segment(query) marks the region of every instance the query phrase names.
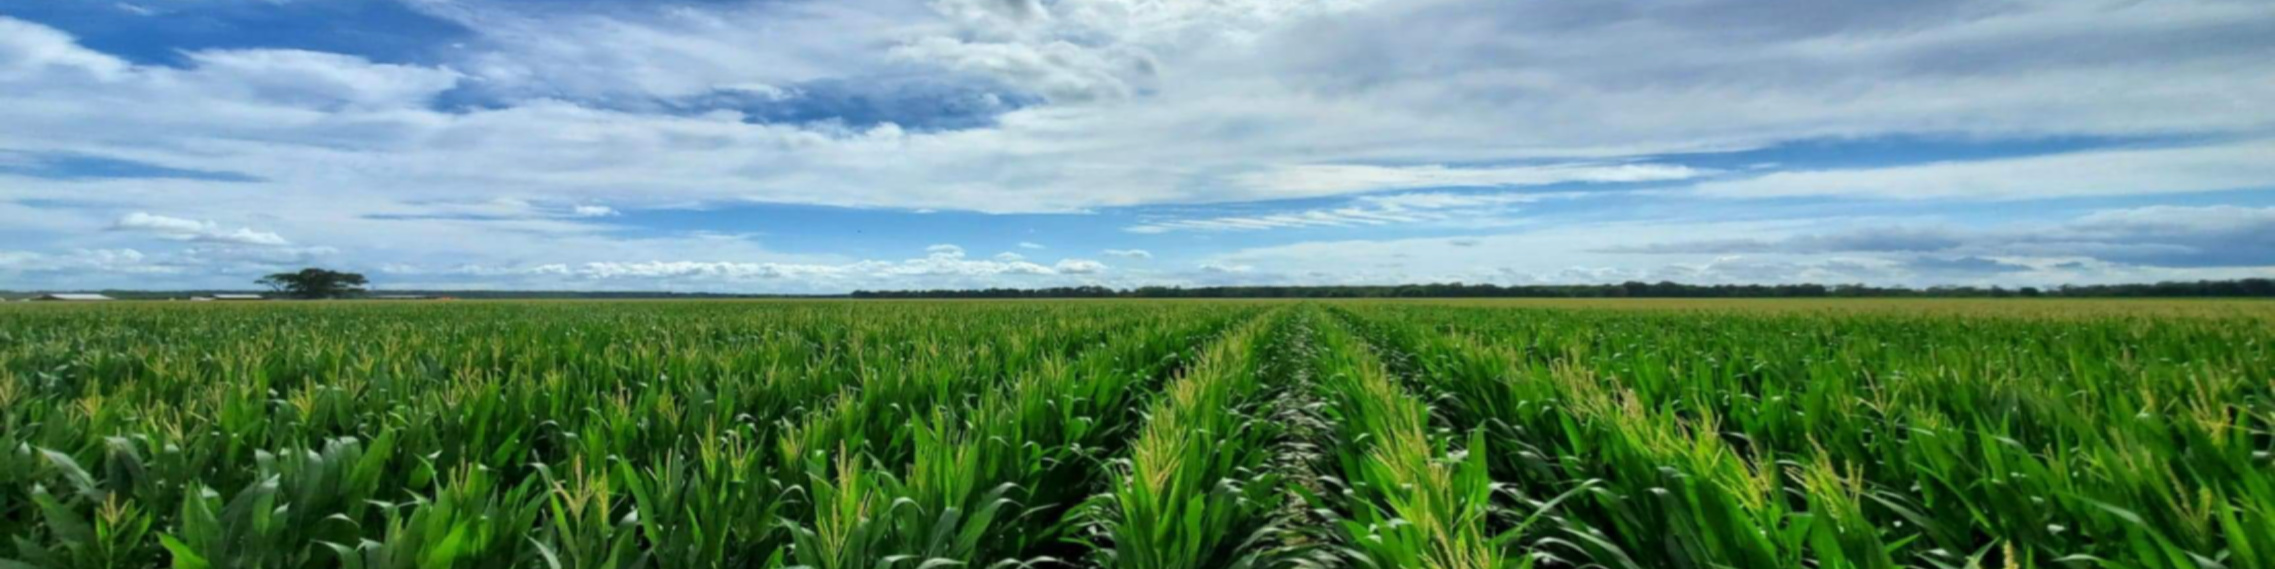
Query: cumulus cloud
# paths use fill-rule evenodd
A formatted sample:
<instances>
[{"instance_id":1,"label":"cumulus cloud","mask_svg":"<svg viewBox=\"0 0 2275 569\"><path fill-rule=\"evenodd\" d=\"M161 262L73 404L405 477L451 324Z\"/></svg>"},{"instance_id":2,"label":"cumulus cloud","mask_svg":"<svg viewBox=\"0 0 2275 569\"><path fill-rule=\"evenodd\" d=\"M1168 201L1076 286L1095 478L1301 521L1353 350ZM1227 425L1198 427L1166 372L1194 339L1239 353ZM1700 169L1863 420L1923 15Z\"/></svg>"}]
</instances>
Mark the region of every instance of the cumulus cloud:
<instances>
[{"instance_id":1,"label":"cumulus cloud","mask_svg":"<svg viewBox=\"0 0 2275 569\"><path fill-rule=\"evenodd\" d=\"M609 217L619 215L619 212L612 208L606 206L590 205L578 205L572 207L571 215L575 217Z\"/></svg>"},{"instance_id":2,"label":"cumulus cloud","mask_svg":"<svg viewBox=\"0 0 2275 569\"><path fill-rule=\"evenodd\" d=\"M1137 233L1409 224L1505 224L1518 201L1454 204L1484 192L1410 191L1445 186L1514 189L1566 183L1697 182L1688 199L1827 197L1936 203L2266 188L2275 99L2275 4L2213 0L1832 3L1809 0L1706 0L1678 3L1309 0L1012 2L993 0L790 2L526 7L484 1L411 3L474 34L424 64L288 49L186 49L173 64L143 64L97 50L50 26L0 15L0 149L26 156L80 156L155 169L242 173L233 180L37 176L0 168L0 217L35 220L24 246L50 258L119 246L101 228L118 212L276 212L256 229L159 222L117 231L244 248L333 243L356 262L417 266L475 258L487 266L685 258L685 252L787 266L841 266L862 261L764 250L756 244L607 232L586 207L630 210L763 203L951 211L1076 213L1127 206L1194 206L1128 226ZM1635 238L1527 241L1488 236L1416 244L1464 255L1435 266L1429 251L1369 274L1494 275L1511 262L1490 255L1578 247L1582 253L1715 238L1732 257L1819 257L1847 255L2002 259L2063 254L2162 267L2237 268L2256 261L2207 239L2259 244L2249 231L2128 241L2152 229L2077 221L1996 250L1972 234L1873 252L1861 244L1787 242L1792 233L1713 225L1670 237L1590 218ZM2050 140L2168 143L2037 156L1841 169L1819 166L1706 169L1693 156L1826 140ZM929 126L828 109L859 109L867 93L827 88L885 81L942 85L973 117ZM960 249L926 259L1003 265L1002 275L1057 266L965 257ZM1605 267L1575 254L1553 268L1529 262L1525 275ZM1297 198L1337 205L1282 211L1243 202ZM1260 274L1310 275L1272 262L1226 260Z\"/></svg>"},{"instance_id":3,"label":"cumulus cloud","mask_svg":"<svg viewBox=\"0 0 2275 569\"><path fill-rule=\"evenodd\" d=\"M285 246L290 244L287 240L273 232L258 231L250 228L225 229L213 222L170 217L139 212L135 212L120 218L112 225L112 230L139 232L174 240L261 246Z\"/></svg>"},{"instance_id":4,"label":"cumulus cloud","mask_svg":"<svg viewBox=\"0 0 2275 569\"><path fill-rule=\"evenodd\" d=\"M115 76L127 70L128 64L116 58L79 47L73 37L56 29L30 22L0 16L0 76L12 79L32 78L48 72L77 73L99 78Z\"/></svg>"},{"instance_id":5,"label":"cumulus cloud","mask_svg":"<svg viewBox=\"0 0 2275 569\"><path fill-rule=\"evenodd\" d=\"M925 14L922 6L882 0L846 0L827 2L771 2L693 7L640 6L603 10L540 8L500 2L413 2L411 6L462 25L477 35L469 55L456 66L481 79L474 88L498 97L563 97L638 105L717 92L746 93L764 98L784 96L790 86L874 67L885 56L876 47L893 41Z\"/></svg>"},{"instance_id":6,"label":"cumulus cloud","mask_svg":"<svg viewBox=\"0 0 2275 569\"><path fill-rule=\"evenodd\" d=\"M154 69L142 70L198 83L198 90L204 94L265 102L297 108L340 110L348 108L383 109L423 105L432 97L455 86L461 77L452 69L373 63L358 57L300 50L247 49L198 51L187 54L193 71L185 73L169 73Z\"/></svg>"},{"instance_id":7,"label":"cumulus cloud","mask_svg":"<svg viewBox=\"0 0 2275 569\"><path fill-rule=\"evenodd\" d=\"M1063 259L1053 265L1053 270L1061 274L1077 275L1082 274L1093 274L1103 272L1107 269L1106 265L1097 261L1081 259Z\"/></svg>"},{"instance_id":8,"label":"cumulus cloud","mask_svg":"<svg viewBox=\"0 0 2275 569\"><path fill-rule=\"evenodd\" d=\"M1018 247L1022 249L1035 250L1041 250L1047 248L1043 245L1032 242L1024 242L1024 241L1017 244Z\"/></svg>"},{"instance_id":9,"label":"cumulus cloud","mask_svg":"<svg viewBox=\"0 0 2275 569\"><path fill-rule=\"evenodd\" d=\"M1108 256L1132 259L1149 259L1153 258L1153 254L1147 250L1137 249L1107 249L1101 252Z\"/></svg>"},{"instance_id":10,"label":"cumulus cloud","mask_svg":"<svg viewBox=\"0 0 2275 569\"><path fill-rule=\"evenodd\" d=\"M956 70L985 74L1029 89L1054 102L1075 103L1104 99L1119 99L1131 96L1138 87L1131 82L1146 76L1147 60L1135 55L1095 49L1063 40L1034 43L1016 43L968 42L946 37L929 37L897 48L894 54L910 59L933 62Z\"/></svg>"},{"instance_id":11,"label":"cumulus cloud","mask_svg":"<svg viewBox=\"0 0 2275 569\"><path fill-rule=\"evenodd\" d=\"M1936 3L1878 8L1710 1L1656 9L1578 1L1293 2L1260 0L1234 3L1085 2L1036 4L1024 18L961 3L799 2L621 11L516 10L485 3L419 3L480 33L462 61L423 67L283 50L202 50L183 69L136 65L87 49L49 27L8 19L4 122L43 136L0 140L22 149L89 152L174 166L245 172L283 189L306 187L394 199L435 199L451 192L539 193L633 205L758 199L771 202L1003 211L1068 211L1115 205L1266 199L1442 184L1524 185L1548 179L1661 180L1699 175L1675 166L1606 162L1571 168L1463 166L1572 156L1623 157L1750 147L1827 137L1963 133L1981 136L2244 134L2275 126L2275 109L2241 102L2272 98L2266 49L2275 10L2249 3L2194 1L2164 3L2022 2L1989 12ZM655 112L627 100L672 100L725 90L792 92L800 82L906 72L911 62L985 76L1014 92L1114 92L1119 100L1010 109L981 127L938 132L754 123L739 103ZM968 64L969 54L904 55L946 42L1043 52L1064 43L1084 53L1049 59L1049 73L998 72L1012 64ZM418 105L452 86L499 91L488 105L444 111ZM1797 192L1782 184L1717 191L1754 195ZM1683 57L1635 57L1635 44ZM1110 73L1084 62L1121 59ZM2096 192L2135 186L2096 182Z\"/></svg>"}]
</instances>

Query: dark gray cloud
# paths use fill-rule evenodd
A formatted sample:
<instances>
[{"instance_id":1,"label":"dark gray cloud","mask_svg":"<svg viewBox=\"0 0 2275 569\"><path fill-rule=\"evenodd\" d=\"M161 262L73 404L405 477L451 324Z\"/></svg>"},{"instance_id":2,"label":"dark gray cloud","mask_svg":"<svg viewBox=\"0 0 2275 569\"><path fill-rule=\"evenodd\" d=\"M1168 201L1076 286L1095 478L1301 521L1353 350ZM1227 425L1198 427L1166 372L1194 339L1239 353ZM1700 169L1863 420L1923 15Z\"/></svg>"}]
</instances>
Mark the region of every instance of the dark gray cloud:
<instances>
[{"instance_id":1,"label":"dark gray cloud","mask_svg":"<svg viewBox=\"0 0 2275 569\"><path fill-rule=\"evenodd\" d=\"M2265 77L2266 54L2275 47L2275 13L2266 3L2205 1L2146 4L2129 0L1934 0L1915 2L1825 2L1812 0L1639 2L1540 0L1523 2L1429 1L1395 3L1360 18L1323 20L1275 38L1276 72L1286 80L1328 93L1368 93L1431 99L1439 108L1495 107L1525 118L1525 134L1554 132L1563 140L1633 141L1622 134L1675 133L1694 144L1741 143L1771 131L1841 137L1870 132L1937 133L1963 131L2113 132L2087 123L2138 126L2217 111L2244 111L2244 106L2193 103L2153 109L2141 105L2103 106L2124 99L2152 105L2163 89L2187 89L2193 74L2222 68L2231 77ZM2179 130L2254 130L2269 124L2263 115L2242 122L2200 123ZM2110 74L2153 70L2136 82ZM1417 85L1448 75L1463 78L1456 83ZM2258 86L2238 84L2229 90L2258 91Z\"/></svg>"},{"instance_id":2,"label":"dark gray cloud","mask_svg":"<svg viewBox=\"0 0 2275 569\"><path fill-rule=\"evenodd\" d=\"M1875 252L1880 253L1926 253L1951 250L1965 245L1969 237L1959 230L1941 227L1888 226L1884 227L1867 227L1830 233L1800 235L1778 240L1746 239L1706 240L1663 243L1608 249L1603 252L1659 254L1817 253Z\"/></svg>"},{"instance_id":3,"label":"dark gray cloud","mask_svg":"<svg viewBox=\"0 0 2275 569\"><path fill-rule=\"evenodd\" d=\"M1041 102L1037 99L991 80L958 78L942 74L907 74L824 79L786 86L775 92L760 93L734 90L719 90L670 102L675 111L693 114L723 109L738 110L754 121L808 125L828 123L861 130L889 123L914 131L948 130L992 126L1001 114Z\"/></svg>"},{"instance_id":4,"label":"dark gray cloud","mask_svg":"<svg viewBox=\"0 0 2275 569\"><path fill-rule=\"evenodd\" d=\"M1682 241L1607 249L1601 252L1639 254L1813 254L1844 253L1884 254L1912 258L1916 268L1951 270L1970 269L1979 271L2001 269L1986 263L1989 256L2082 257L2118 264L2178 268L2275 266L2275 208L2156 206L2140 208L2100 211L2057 224L2032 227L2011 226L1980 229L1904 226L1868 227L1829 233L1807 234L1772 240L1751 239Z\"/></svg>"},{"instance_id":5,"label":"dark gray cloud","mask_svg":"<svg viewBox=\"0 0 2275 569\"><path fill-rule=\"evenodd\" d=\"M1939 257L1922 257L1911 260L1904 265L1913 271L1933 275L1938 274L1959 273L1963 274L2021 272L2031 270L2029 266L2005 262L1982 257L1966 256L1949 258Z\"/></svg>"},{"instance_id":6,"label":"dark gray cloud","mask_svg":"<svg viewBox=\"0 0 2275 569\"><path fill-rule=\"evenodd\" d=\"M2222 267L2275 265L2275 208L2158 206L2143 208L2098 212L2064 225L2061 229L2036 239L2018 239L2017 249L2057 252L2067 250L2106 261L2138 265L2170 267Z\"/></svg>"},{"instance_id":7,"label":"dark gray cloud","mask_svg":"<svg viewBox=\"0 0 2275 569\"><path fill-rule=\"evenodd\" d=\"M1799 237L1788 245L1805 252L1895 252L1918 253L1949 250L1966 244L1966 237L1950 229L1919 227L1883 227L1861 229L1840 233Z\"/></svg>"},{"instance_id":8,"label":"dark gray cloud","mask_svg":"<svg viewBox=\"0 0 2275 569\"><path fill-rule=\"evenodd\" d=\"M29 153L0 150L0 174L10 174L38 178L65 180L94 179L176 179L221 182L257 182L260 178L234 172L201 170L170 167L116 158L66 153Z\"/></svg>"}]
</instances>

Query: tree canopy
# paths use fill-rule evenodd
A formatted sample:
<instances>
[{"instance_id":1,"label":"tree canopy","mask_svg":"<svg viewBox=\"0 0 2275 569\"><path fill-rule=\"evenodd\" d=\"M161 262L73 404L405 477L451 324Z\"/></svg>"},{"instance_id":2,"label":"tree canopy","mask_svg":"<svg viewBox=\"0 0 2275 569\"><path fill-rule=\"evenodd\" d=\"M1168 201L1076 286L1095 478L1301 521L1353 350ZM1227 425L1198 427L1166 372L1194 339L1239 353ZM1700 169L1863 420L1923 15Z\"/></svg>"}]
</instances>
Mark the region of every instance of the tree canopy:
<instances>
[{"instance_id":1,"label":"tree canopy","mask_svg":"<svg viewBox=\"0 0 2275 569\"><path fill-rule=\"evenodd\" d=\"M268 287L273 291L299 298L337 298L362 294L368 282L365 276L358 273L336 271L311 267L295 272L274 273L258 279L257 283Z\"/></svg>"}]
</instances>

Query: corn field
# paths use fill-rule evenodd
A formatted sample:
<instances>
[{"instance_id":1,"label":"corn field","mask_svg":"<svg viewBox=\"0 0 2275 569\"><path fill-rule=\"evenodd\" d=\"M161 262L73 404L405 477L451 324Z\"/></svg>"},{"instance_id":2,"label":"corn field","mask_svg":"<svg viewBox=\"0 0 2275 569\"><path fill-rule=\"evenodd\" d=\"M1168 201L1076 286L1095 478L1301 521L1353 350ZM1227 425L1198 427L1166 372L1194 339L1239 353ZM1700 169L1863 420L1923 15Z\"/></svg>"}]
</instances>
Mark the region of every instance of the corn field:
<instances>
[{"instance_id":1,"label":"corn field","mask_svg":"<svg viewBox=\"0 0 2275 569\"><path fill-rule=\"evenodd\" d=\"M0 307L0 568L816 568L1081 567L1152 568L2275 568L2275 305L2236 301L1524 301L1286 302L1179 301L817 302L554 302L15 305Z\"/></svg>"}]
</instances>

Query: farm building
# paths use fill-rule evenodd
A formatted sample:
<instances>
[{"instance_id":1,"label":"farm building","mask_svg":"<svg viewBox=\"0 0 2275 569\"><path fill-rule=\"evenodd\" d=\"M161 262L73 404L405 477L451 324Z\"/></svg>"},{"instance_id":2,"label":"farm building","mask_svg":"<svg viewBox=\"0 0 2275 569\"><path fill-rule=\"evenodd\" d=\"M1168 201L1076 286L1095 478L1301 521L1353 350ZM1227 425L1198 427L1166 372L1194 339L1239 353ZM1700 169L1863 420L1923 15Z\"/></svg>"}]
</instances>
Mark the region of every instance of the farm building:
<instances>
[{"instance_id":1,"label":"farm building","mask_svg":"<svg viewBox=\"0 0 2275 569\"><path fill-rule=\"evenodd\" d=\"M35 300L50 301L104 301L115 300L112 298L101 294L85 293L52 293L38 296Z\"/></svg>"}]
</instances>

